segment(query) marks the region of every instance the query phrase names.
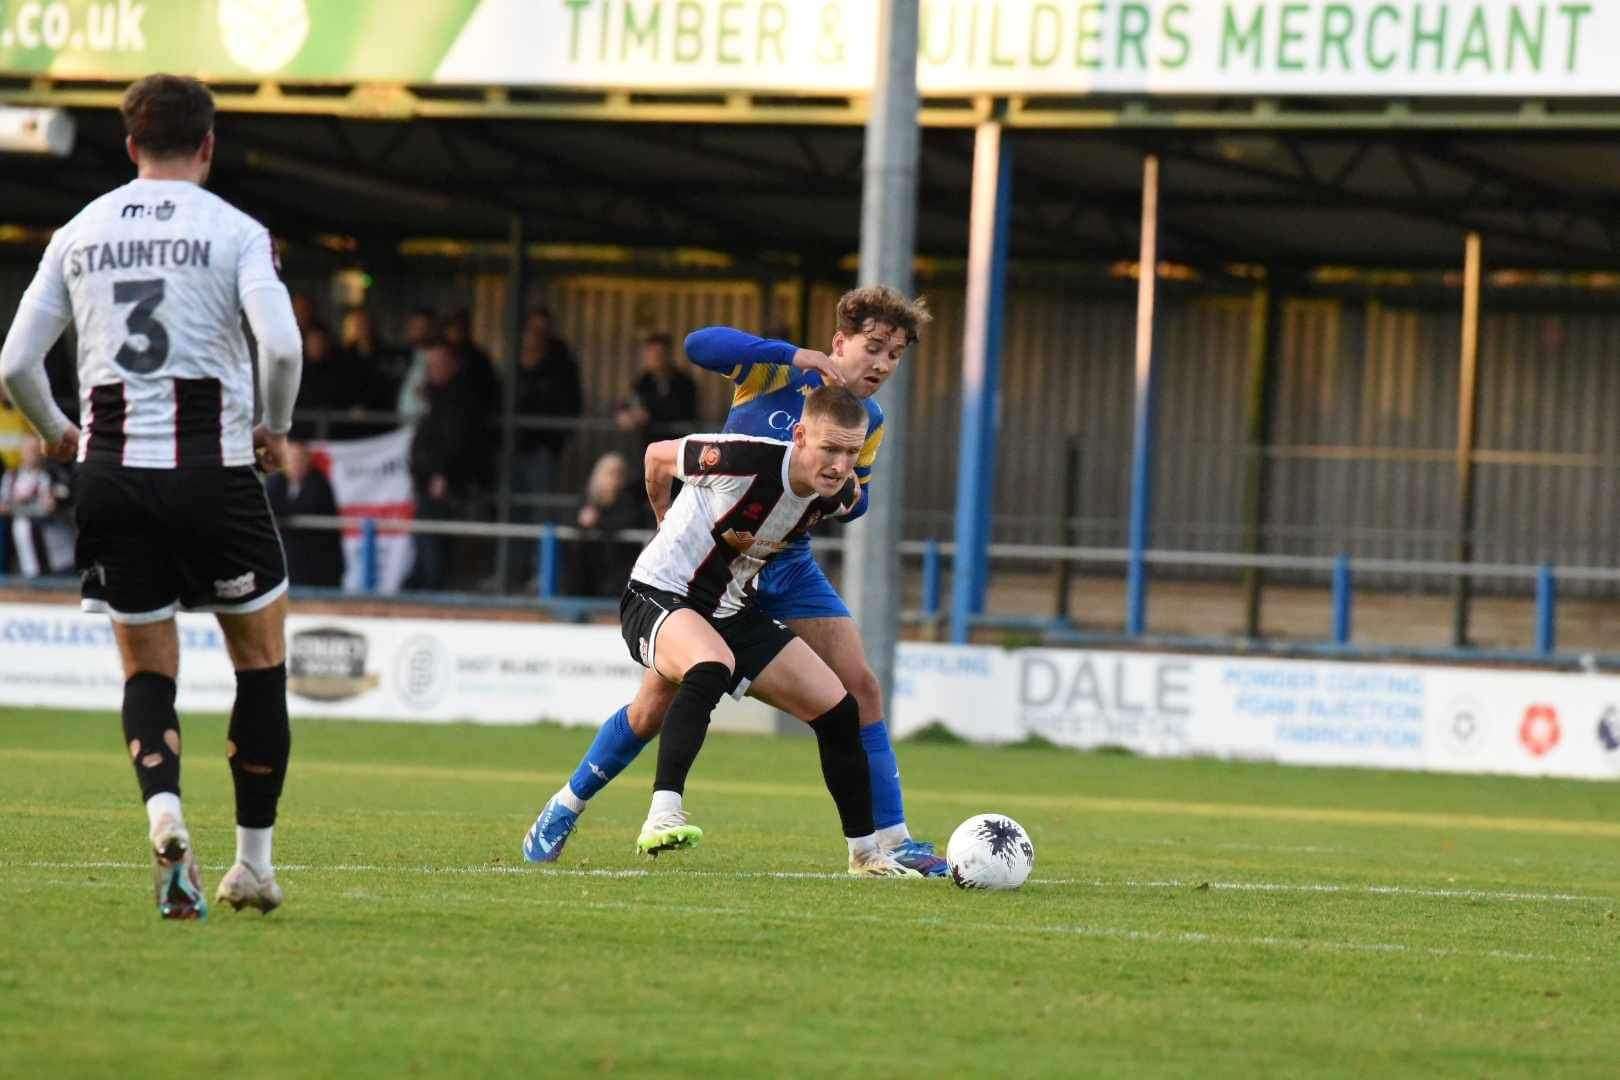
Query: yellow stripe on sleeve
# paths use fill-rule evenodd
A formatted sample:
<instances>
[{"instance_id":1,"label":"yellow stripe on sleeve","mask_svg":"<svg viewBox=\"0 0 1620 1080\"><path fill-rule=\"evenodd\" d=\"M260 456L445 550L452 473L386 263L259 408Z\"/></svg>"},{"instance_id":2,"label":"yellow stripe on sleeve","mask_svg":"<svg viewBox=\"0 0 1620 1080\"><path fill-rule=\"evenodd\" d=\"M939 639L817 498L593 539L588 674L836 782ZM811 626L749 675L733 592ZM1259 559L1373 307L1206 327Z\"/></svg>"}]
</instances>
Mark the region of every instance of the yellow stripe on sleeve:
<instances>
[{"instance_id":1,"label":"yellow stripe on sleeve","mask_svg":"<svg viewBox=\"0 0 1620 1080\"><path fill-rule=\"evenodd\" d=\"M884 427L880 426L870 433L857 460L857 469L871 469L874 464L885 435Z\"/></svg>"},{"instance_id":2,"label":"yellow stripe on sleeve","mask_svg":"<svg viewBox=\"0 0 1620 1080\"><path fill-rule=\"evenodd\" d=\"M763 364L754 364L744 379L736 385L732 403L733 407L745 404L766 392L766 384L772 377L774 371L779 370L775 365Z\"/></svg>"}]
</instances>

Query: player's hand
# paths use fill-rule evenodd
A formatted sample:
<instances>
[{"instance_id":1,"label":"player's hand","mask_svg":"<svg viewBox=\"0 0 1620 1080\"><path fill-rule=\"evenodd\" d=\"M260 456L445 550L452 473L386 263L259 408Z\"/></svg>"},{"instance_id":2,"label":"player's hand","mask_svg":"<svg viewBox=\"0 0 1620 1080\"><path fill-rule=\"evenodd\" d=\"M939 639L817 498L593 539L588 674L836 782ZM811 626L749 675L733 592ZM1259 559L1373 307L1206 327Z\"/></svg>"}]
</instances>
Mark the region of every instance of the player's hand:
<instances>
[{"instance_id":1,"label":"player's hand","mask_svg":"<svg viewBox=\"0 0 1620 1080\"><path fill-rule=\"evenodd\" d=\"M266 473L279 472L285 465L287 453L287 435L271 433L266 425L260 425L253 431L253 442L259 467Z\"/></svg>"},{"instance_id":2,"label":"player's hand","mask_svg":"<svg viewBox=\"0 0 1620 1080\"><path fill-rule=\"evenodd\" d=\"M793 366L802 370L818 372L827 385L842 387L846 385L846 381L830 356L818 351L801 348L795 354L792 362Z\"/></svg>"},{"instance_id":3,"label":"player's hand","mask_svg":"<svg viewBox=\"0 0 1620 1080\"><path fill-rule=\"evenodd\" d=\"M80 431L78 427L70 423L59 438L46 449L46 456L51 460L63 463L73 462L77 458L80 438Z\"/></svg>"},{"instance_id":4,"label":"player's hand","mask_svg":"<svg viewBox=\"0 0 1620 1080\"><path fill-rule=\"evenodd\" d=\"M594 505L586 505L580 509L577 520L579 527L587 529L596 528L600 522L600 510Z\"/></svg>"}]
</instances>

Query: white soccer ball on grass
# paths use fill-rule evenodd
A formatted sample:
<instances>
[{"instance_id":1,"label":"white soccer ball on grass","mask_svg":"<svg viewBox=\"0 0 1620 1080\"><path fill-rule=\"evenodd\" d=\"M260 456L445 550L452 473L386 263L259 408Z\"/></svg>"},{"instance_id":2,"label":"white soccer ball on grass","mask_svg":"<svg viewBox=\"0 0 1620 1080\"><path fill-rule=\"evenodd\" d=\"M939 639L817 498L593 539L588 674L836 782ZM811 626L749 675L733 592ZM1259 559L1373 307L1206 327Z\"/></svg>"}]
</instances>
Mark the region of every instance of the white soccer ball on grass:
<instances>
[{"instance_id":1,"label":"white soccer ball on grass","mask_svg":"<svg viewBox=\"0 0 1620 1080\"><path fill-rule=\"evenodd\" d=\"M1034 847L1026 831L1006 814L978 814L966 820L953 832L946 848L951 878L958 887L966 889L1015 889L1022 885L1031 873L1034 863Z\"/></svg>"}]
</instances>

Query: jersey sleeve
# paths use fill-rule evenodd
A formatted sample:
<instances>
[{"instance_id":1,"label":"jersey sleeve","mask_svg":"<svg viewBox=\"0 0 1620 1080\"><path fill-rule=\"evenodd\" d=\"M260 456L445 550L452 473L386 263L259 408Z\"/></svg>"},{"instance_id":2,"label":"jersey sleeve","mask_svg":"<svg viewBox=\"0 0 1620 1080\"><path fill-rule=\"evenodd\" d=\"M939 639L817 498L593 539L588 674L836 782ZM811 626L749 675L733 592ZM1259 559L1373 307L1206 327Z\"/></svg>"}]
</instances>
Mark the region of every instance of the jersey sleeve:
<instances>
[{"instance_id":1,"label":"jersey sleeve","mask_svg":"<svg viewBox=\"0 0 1620 1080\"><path fill-rule=\"evenodd\" d=\"M22 298L22 303L31 304L59 320L72 319L71 301L63 265L63 253L67 244L66 229L57 231L48 244L35 275Z\"/></svg>"},{"instance_id":2,"label":"jersey sleeve","mask_svg":"<svg viewBox=\"0 0 1620 1080\"><path fill-rule=\"evenodd\" d=\"M245 238L238 255L237 276L238 298L243 299L253 292L267 288L285 288L279 276L273 245L268 230L255 224Z\"/></svg>"},{"instance_id":3,"label":"jersey sleeve","mask_svg":"<svg viewBox=\"0 0 1620 1080\"><path fill-rule=\"evenodd\" d=\"M712 326L693 331L685 340L686 354L693 363L708 370L724 374L737 384L733 405L740 404L786 385L793 371L792 361L799 348L790 342L759 337L728 326Z\"/></svg>"},{"instance_id":4,"label":"jersey sleeve","mask_svg":"<svg viewBox=\"0 0 1620 1080\"><path fill-rule=\"evenodd\" d=\"M676 475L682 482L695 486L721 486L736 477L750 477L780 470L789 444L767 439L694 433L681 439L677 456Z\"/></svg>"}]
</instances>

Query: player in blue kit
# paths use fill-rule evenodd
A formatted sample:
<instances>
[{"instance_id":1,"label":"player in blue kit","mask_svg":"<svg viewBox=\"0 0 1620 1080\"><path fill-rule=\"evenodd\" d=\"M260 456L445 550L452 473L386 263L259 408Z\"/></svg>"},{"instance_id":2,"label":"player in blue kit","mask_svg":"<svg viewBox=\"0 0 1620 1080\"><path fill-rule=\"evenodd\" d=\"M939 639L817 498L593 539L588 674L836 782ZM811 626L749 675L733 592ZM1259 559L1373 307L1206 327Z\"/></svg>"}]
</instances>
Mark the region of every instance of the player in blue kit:
<instances>
[{"instance_id":1,"label":"player in blue kit","mask_svg":"<svg viewBox=\"0 0 1620 1080\"><path fill-rule=\"evenodd\" d=\"M731 378L736 388L723 432L790 440L808 394L825 384L843 385L864 401L870 420L867 439L855 467L862 494L850 520L865 513L872 470L885 434L882 409L871 397L889 378L930 317L925 305L883 285L846 292L836 307L837 325L828 354L801 348L785 341L764 339L727 327L705 327L687 336L685 348L693 363ZM906 824L898 765L885 722L880 685L866 661L861 637L850 612L815 560L806 539L772 561L757 580L757 602L765 614L786 624L826 662L859 704L861 742L867 753L878 839L895 862L928 876L944 876L948 866L929 843L912 839ZM677 687L649 670L631 704L616 711L602 727L568 782L548 801L522 843L525 859L538 862L556 861L590 798L621 772L658 733Z\"/></svg>"}]
</instances>

